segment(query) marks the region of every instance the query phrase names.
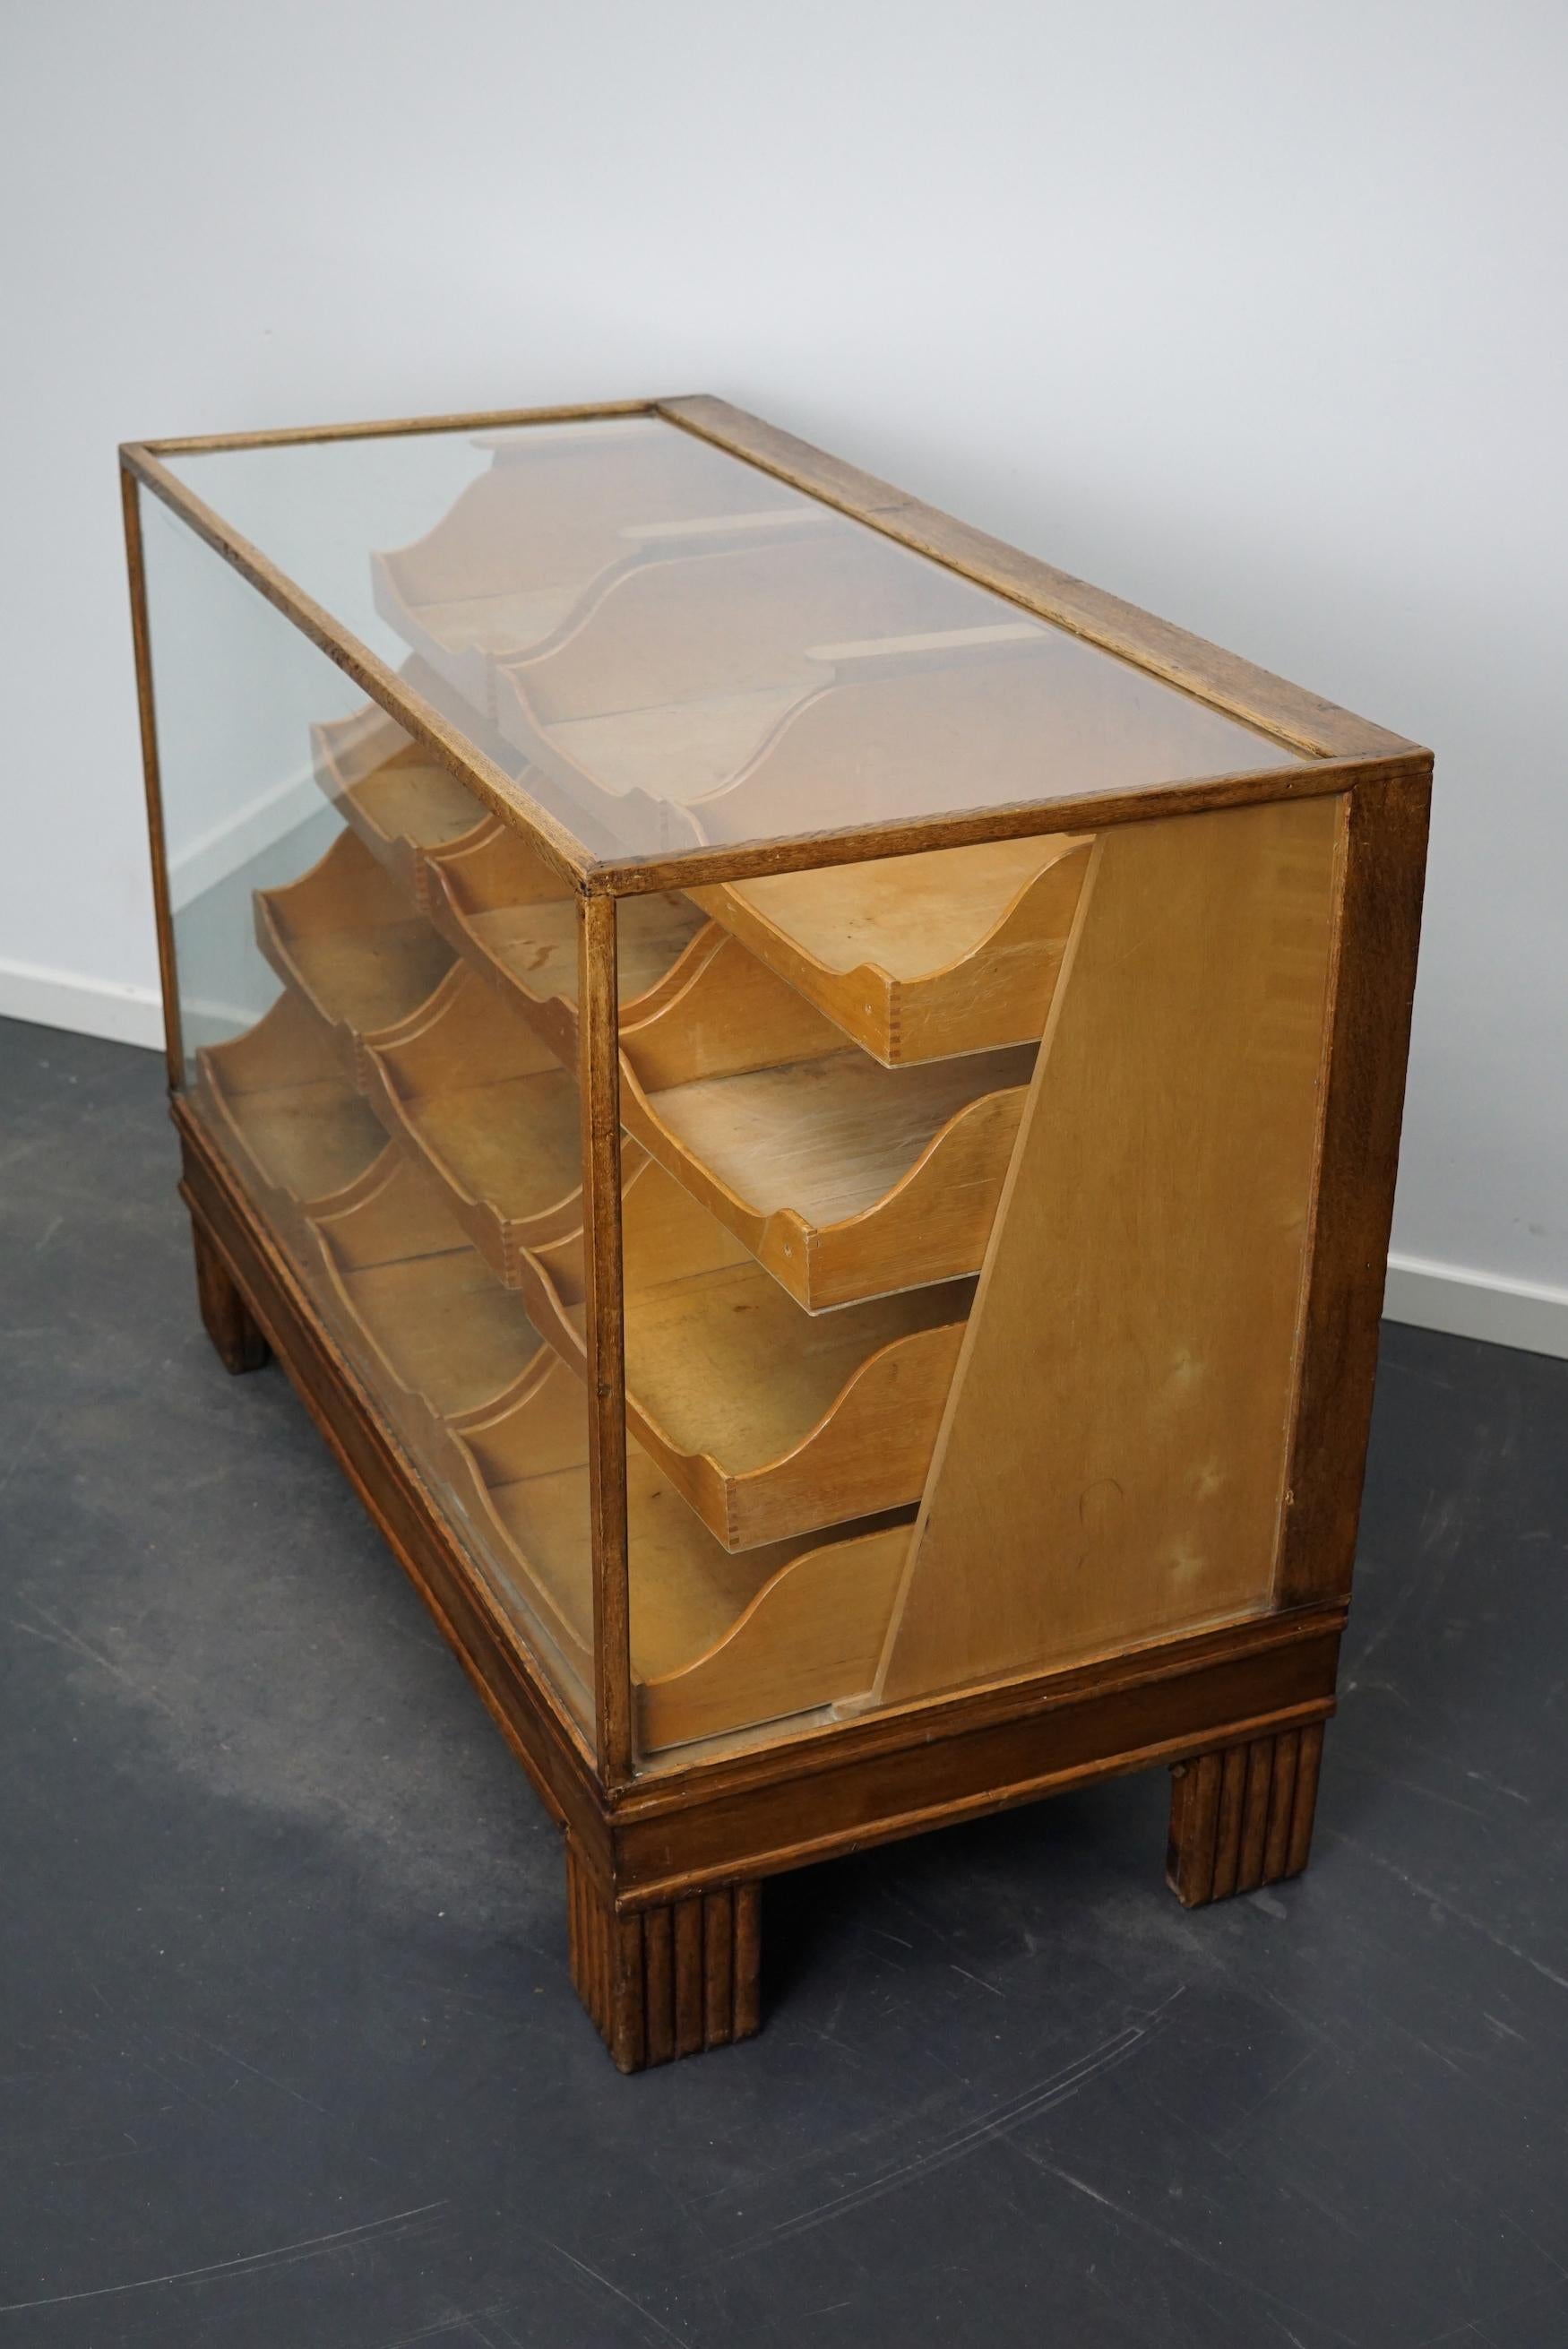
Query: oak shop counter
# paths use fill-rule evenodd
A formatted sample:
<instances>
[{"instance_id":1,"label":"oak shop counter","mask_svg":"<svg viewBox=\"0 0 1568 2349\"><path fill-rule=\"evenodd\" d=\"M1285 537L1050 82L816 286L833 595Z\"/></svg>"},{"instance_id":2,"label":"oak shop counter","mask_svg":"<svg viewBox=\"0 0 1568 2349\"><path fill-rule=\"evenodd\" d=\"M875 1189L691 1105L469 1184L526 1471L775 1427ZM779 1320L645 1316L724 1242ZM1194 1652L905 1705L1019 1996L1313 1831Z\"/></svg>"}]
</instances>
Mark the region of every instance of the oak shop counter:
<instances>
[{"instance_id":1,"label":"oak shop counter","mask_svg":"<svg viewBox=\"0 0 1568 2349\"><path fill-rule=\"evenodd\" d=\"M760 1883L772 1873L1122 1770L1171 1768L1171 1884L1191 1904L1278 1878L1305 1866L1355 1546L1413 990L1430 755L1014 552L715 399L128 445L122 473L173 1100L205 1326L231 1371L278 1356L565 1834L573 1982L627 2071L756 2029Z\"/></svg>"}]
</instances>

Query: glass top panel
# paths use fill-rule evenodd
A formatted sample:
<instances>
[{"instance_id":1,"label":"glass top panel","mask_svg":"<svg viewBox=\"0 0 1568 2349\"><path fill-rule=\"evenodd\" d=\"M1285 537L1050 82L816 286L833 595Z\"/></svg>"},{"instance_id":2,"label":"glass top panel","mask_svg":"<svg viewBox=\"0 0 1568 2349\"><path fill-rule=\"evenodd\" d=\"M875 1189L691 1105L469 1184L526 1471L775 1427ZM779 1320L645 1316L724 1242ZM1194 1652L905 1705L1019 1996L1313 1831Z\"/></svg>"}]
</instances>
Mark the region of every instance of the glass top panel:
<instances>
[{"instance_id":1,"label":"glass top panel","mask_svg":"<svg viewBox=\"0 0 1568 2349\"><path fill-rule=\"evenodd\" d=\"M550 810L594 860L655 854L962 812L1300 763L1274 740L663 419L638 417L377 436L177 455L169 469Z\"/></svg>"}]
</instances>

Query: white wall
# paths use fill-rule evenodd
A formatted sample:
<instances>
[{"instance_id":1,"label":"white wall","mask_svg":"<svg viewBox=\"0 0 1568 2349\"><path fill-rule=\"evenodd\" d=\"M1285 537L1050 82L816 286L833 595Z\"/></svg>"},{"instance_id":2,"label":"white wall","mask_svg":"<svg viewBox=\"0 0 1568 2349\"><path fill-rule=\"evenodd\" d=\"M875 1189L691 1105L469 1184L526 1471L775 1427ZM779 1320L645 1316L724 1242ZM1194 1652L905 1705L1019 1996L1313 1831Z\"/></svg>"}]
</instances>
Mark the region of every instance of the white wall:
<instances>
[{"instance_id":1,"label":"white wall","mask_svg":"<svg viewBox=\"0 0 1568 2349\"><path fill-rule=\"evenodd\" d=\"M1437 748L1439 790L1400 1203L1394 1309L1568 1351L1568 1051L1564 1048L1564 734L1568 14L1557 0L1326 0L1295 10L1236 0L754 5L754 0L277 1L240 10L216 0L32 2L7 12L1 108L7 408L0 629L7 671L6 852L0 865L0 1010L147 1037L155 973L112 452L123 436L701 388L723 392L932 500Z\"/></svg>"}]
</instances>

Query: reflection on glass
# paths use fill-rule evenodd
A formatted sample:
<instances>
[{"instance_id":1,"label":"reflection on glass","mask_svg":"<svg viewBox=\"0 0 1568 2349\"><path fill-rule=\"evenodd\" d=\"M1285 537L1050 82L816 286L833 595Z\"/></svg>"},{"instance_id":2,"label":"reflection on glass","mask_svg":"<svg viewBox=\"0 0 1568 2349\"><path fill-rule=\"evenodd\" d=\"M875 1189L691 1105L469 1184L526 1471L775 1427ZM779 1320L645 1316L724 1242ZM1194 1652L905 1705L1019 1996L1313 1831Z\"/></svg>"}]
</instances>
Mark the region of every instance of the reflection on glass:
<instances>
[{"instance_id":1,"label":"reflection on glass","mask_svg":"<svg viewBox=\"0 0 1568 2349\"><path fill-rule=\"evenodd\" d=\"M442 1505L511 1624L582 1723L592 1723L592 1580L585 1397L573 1332L535 1320L525 1249L581 1266L581 1186L573 1052L556 1053L496 983L499 968L442 888L447 866L494 849L502 827L310 643L153 499L142 506L156 704L188 1105L286 1254L316 1308Z\"/></svg>"},{"instance_id":2,"label":"reflection on glass","mask_svg":"<svg viewBox=\"0 0 1568 2349\"><path fill-rule=\"evenodd\" d=\"M464 433L437 432L200 454L172 460L181 477L368 644L430 694L596 857L664 853L1140 786L1294 762L1273 741L660 418L635 417Z\"/></svg>"}]
</instances>

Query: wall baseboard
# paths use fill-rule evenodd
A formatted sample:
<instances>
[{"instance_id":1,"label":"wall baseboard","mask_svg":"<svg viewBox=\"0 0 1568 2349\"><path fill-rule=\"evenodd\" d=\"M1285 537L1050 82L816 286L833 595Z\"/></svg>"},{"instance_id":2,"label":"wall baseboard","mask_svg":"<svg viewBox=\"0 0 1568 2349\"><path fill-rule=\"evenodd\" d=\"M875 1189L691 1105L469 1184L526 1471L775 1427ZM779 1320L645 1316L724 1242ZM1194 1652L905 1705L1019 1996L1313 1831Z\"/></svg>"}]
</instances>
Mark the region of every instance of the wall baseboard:
<instances>
[{"instance_id":1,"label":"wall baseboard","mask_svg":"<svg viewBox=\"0 0 1568 2349\"><path fill-rule=\"evenodd\" d=\"M178 912L249 861L323 812L329 803L315 778L314 769L308 767L269 787L205 833L170 855L169 877L171 909Z\"/></svg>"},{"instance_id":2,"label":"wall baseboard","mask_svg":"<svg viewBox=\"0 0 1568 2349\"><path fill-rule=\"evenodd\" d=\"M164 1043L161 996L158 988L114 982L0 957L0 1016L160 1050Z\"/></svg>"},{"instance_id":3,"label":"wall baseboard","mask_svg":"<svg viewBox=\"0 0 1568 2349\"><path fill-rule=\"evenodd\" d=\"M1389 1257L1383 1316L1391 1320L1568 1360L1568 1291L1395 1252ZM163 1041L160 996L156 989L106 981L0 957L0 1016L160 1050Z\"/></svg>"},{"instance_id":4,"label":"wall baseboard","mask_svg":"<svg viewBox=\"0 0 1568 2349\"><path fill-rule=\"evenodd\" d=\"M1568 1359L1568 1290L1397 1253L1390 1254L1384 1303L1384 1319L1531 1351Z\"/></svg>"}]
</instances>

